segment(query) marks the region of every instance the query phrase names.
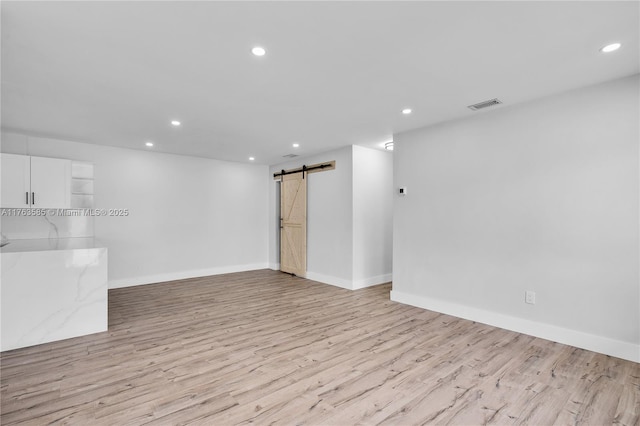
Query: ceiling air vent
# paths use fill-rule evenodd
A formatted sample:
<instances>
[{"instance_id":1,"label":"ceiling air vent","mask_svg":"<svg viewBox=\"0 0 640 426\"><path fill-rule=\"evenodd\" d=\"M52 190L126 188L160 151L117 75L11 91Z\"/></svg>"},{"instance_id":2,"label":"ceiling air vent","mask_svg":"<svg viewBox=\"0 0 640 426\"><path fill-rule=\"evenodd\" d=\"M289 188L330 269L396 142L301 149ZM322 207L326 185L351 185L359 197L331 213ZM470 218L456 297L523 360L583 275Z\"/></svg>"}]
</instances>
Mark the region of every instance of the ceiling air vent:
<instances>
[{"instance_id":1,"label":"ceiling air vent","mask_svg":"<svg viewBox=\"0 0 640 426\"><path fill-rule=\"evenodd\" d=\"M285 158L292 158L300 156L296 154L288 154L286 155L282 156Z\"/></svg>"},{"instance_id":2,"label":"ceiling air vent","mask_svg":"<svg viewBox=\"0 0 640 426\"><path fill-rule=\"evenodd\" d=\"M471 105L468 106L468 108L474 111L494 106L502 103L501 101L496 98L489 100L485 101Z\"/></svg>"}]
</instances>

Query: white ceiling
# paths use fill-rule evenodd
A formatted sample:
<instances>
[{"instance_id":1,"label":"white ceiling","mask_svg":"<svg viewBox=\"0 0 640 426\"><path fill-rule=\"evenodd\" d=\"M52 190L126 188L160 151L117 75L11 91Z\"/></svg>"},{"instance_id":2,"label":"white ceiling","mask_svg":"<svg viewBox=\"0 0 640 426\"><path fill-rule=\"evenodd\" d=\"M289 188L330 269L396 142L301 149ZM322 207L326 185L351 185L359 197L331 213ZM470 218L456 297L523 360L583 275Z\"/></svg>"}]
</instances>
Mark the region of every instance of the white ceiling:
<instances>
[{"instance_id":1,"label":"white ceiling","mask_svg":"<svg viewBox=\"0 0 640 426\"><path fill-rule=\"evenodd\" d=\"M398 132L484 112L471 112L466 105L497 97L509 105L639 72L639 2L262 2L2 2L2 125L4 129L91 143L143 149L146 140L156 143L152 150L245 162L253 155L260 164L278 164L286 153L311 154L352 144L379 146ZM619 51L605 55L598 48L615 40L624 43ZM255 44L267 48L267 55L260 58L249 53ZM184 126L172 128L170 119L180 119ZM415 112L407 117L400 112L408 106Z\"/></svg>"}]
</instances>

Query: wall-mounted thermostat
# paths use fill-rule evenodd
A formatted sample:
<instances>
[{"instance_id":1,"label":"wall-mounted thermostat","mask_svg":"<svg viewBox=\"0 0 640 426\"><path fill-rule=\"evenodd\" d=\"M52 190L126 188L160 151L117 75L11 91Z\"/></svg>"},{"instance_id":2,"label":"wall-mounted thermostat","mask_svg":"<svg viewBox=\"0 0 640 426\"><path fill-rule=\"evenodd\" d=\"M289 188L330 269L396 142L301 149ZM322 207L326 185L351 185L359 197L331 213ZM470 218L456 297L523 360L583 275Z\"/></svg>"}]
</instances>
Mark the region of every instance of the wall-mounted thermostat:
<instances>
[{"instance_id":1,"label":"wall-mounted thermostat","mask_svg":"<svg viewBox=\"0 0 640 426\"><path fill-rule=\"evenodd\" d=\"M399 190L399 195L406 195L407 193L407 188L405 187L400 187Z\"/></svg>"}]
</instances>

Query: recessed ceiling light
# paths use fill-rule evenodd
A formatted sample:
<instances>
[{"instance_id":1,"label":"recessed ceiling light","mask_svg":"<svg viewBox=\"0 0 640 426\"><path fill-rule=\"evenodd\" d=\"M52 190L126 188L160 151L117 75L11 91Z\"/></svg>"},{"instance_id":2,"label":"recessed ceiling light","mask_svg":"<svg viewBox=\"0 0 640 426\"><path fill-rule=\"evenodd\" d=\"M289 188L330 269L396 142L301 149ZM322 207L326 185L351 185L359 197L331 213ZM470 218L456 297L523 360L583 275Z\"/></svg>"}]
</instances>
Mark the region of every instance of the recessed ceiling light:
<instances>
[{"instance_id":1,"label":"recessed ceiling light","mask_svg":"<svg viewBox=\"0 0 640 426\"><path fill-rule=\"evenodd\" d=\"M154 145L154 143L152 142L147 142L144 144L148 147L153 147Z\"/></svg>"},{"instance_id":2,"label":"recessed ceiling light","mask_svg":"<svg viewBox=\"0 0 640 426\"><path fill-rule=\"evenodd\" d=\"M390 142L385 143L384 147L386 150L393 151L394 149L394 142L392 141Z\"/></svg>"},{"instance_id":3,"label":"recessed ceiling light","mask_svg":"<svg viewBox=\"0 0 640 426\"><path fill-rule=\"evenodd\" d=\"M253 47L251 51L253 55L258 56L263 56L266 54L266 50L264 48L257 46L255 47Z\"/></svg>"},{"instance_id":4,"label":"recessed ceiling light","mask_svg":"<svg viewBox=\"0 0 640 426\"><path fill-rule=\"evenodd\" d=\"M171 123L173 126L177 127L181 125L181 122L177 120L172 120Z\"/></svg>"},{"instance_id":5,"label":"recessed ceiling light","mask_svg":"<svg viewBox=\"0 0 640 426\"><path fill-rule=\"evenodd\" d=\"M253 157L249 157L249 161L253 161L256 159Z\"/></svg>"},{"instance_id":6,"label":"recessed ceiling light","mask_svg":"<svg viewBox=\"0 0 640 426\"><path fill-rule=\"evenodd\" d=\"M298 148L300 146L299 143L294 143L291 145L295 148Z\"/></svg>"},{"instance_id":7,"label":"recessed ceiling light","mask_svg":"<svg viewBox=\"0 0 640 426\"><path fill-rule=\"evenodd\" d=\"M410 108L406 108L402 110L402 114L407 115L412 113L412 109Z\"/></svg>"},{"instance_id":8,"label":"recessed ceiling light","mask_svg":"<svg viewBox=\"0 0 640 426\"><path fill-rule=\"evenodd\" d=\"M600 51L604 53L609 53L617 50L621 47L621 43L612 43L601 48Z\"/></svg>"}]
</instances>

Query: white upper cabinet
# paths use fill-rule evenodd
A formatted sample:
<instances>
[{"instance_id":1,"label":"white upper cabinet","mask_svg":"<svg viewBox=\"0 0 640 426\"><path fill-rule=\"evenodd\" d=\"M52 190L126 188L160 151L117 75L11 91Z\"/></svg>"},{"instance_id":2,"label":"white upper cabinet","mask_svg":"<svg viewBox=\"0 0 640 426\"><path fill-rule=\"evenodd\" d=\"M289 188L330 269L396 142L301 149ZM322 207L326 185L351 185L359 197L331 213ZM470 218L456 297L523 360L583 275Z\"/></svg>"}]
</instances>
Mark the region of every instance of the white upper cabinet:
<instances>
[{"instance_id":1,"label":"white upper cabinet","mask_svg":"<svg viewBox=\"0 0 640 426\"><path fill-rule=\"evenodd\" d=\"M7 208L71 208L71 160L7 154L1 154L2 193L0 206Z\"/></svg>"},{"instance_id":2,"label":"white upper cabinet","mask_svg":"<svg viewBox=\"0 0 640 426\"><path fill-rule=\"evenodd\" d=\"M30 184L30 156L8 154L1 154L1 183L0 206L10 208L29 208L31 203Z\"/></svg>"},{"instance_id":3,"label":"white upper cabinet","mask_svg":"<svg viewBox=\"0 0 640 426\"><path fill-rule=\"evenodd\" d=\"M31 187L32 197L31 202L33 208L70 208L71 192L71 160L39 157L31 157Z\"/></svg>"}]
</instances>

